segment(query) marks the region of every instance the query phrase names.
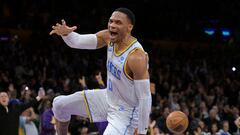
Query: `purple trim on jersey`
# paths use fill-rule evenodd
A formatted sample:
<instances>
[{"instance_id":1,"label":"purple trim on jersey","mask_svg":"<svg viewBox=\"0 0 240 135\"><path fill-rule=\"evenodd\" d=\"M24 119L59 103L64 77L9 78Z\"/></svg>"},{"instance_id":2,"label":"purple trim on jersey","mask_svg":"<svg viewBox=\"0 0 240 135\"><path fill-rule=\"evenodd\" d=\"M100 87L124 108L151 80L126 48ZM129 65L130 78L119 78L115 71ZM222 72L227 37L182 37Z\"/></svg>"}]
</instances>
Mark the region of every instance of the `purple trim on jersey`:
<instances>
[{"instance_id":1,"label":"purple trim on jersey","mask_svg":"<svg viewBox=\"0 0 240 135\"><path fill-rule=\"evenodd\" d=\"M134 106L132 113L129 124L126 128L125 133L124 131L124 135L127 133L127 129L131 126L133 118L133 115L136 108Z\"/></svg>"},{"instance_id":2,"label":"purple trim on jersey","mask_svg":"<svg viewBox=\"0 0 240 135\"><path fill-rule=\"evenodd\" d=\"M100 135L104 135L103 134L108 124L108 122L106 121L102 122L96 122L96 125Z\"/></svg>"}]
</instances>

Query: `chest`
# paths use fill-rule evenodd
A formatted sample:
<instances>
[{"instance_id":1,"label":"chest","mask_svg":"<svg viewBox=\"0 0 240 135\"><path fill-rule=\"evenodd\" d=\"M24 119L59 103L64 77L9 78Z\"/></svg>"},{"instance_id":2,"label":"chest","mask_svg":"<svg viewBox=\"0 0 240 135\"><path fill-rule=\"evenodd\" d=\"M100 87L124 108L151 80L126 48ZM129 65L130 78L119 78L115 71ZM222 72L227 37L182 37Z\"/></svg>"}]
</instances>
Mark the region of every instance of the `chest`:
<instances>
[{"instance_id":1,"label":"chest","mask_svg":"<svg viewBox=\"0 0 240 135\"><path fill-rule=\"evenodd\" d=\"M121 77L124 71L124 67L126 63L125 63L127 58L127 54L126 52L122 54L119 56L118 57L115 53L114 55L113 48L114 47L109 47L108 49L108 53L107 62L106 64L108 72L119 80L121 80Z\"/></svg>"}]
</instances>

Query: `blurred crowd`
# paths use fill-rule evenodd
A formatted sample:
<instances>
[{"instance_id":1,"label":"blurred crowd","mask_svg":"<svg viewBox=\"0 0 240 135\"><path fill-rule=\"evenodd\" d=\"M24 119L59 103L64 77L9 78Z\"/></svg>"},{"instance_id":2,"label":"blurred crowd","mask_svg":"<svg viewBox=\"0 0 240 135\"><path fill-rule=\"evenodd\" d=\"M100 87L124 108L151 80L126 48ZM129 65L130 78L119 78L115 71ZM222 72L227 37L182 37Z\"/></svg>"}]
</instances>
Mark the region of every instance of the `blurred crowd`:
<instances>
[{"instance_id":1,"label":"blurred crowd","mask_svg":"<svg viewBox=\"0 0 240 135\"><path fill-rule=\"evenodd\" d=\"M236 119L240 117L240 56L239 21L234 20L238 9L239 1L234 0L235 4L226 2L220 2L215 0L206 4L199 1L195 3L203 6L208 5L207 8L201 8L201 14L190 2L184 3L181 1L161 1L160 5L148 0L143 0L137 9L135 4L139 1L133 1L128 3L93 1L97 4L92 4L92 1L84 2L73 0L68 1L69 7L65 2L53 0L51 1L43 0L35 2L25 0L21 1L13 0L2 0L0 4L1 9L0 18L0 91L4 91L8 92L10 99L9 105L23 104L29 102L33 98L37 96L38 92L44 91L46 95L38 104L26 110L20 115L19 122L19 134L28 135L55 135L55 122L51 108L53 98L59 95L68 95L72 93L86 89L100 89L105 88L106 80L106 48L91 51L72 49L65 45L59 36L49 36L48 33L54 23L64 18L69 23L75 25L80 25L80 29L81 33L95 32L106 27L109 16L114 9L120 6L128 5L136 14L137 22L134 33L145 49L149 54L149 68L151 79L151 91L153 99L151 117L148 134L153 135L158 135L171 134L166 126L165 121L169 113L176 110L180 110L187 114L189 119L189 126L185 134L196 135L215 135L240 134L239 128L236 123L240 123ZM231 44L224 43L220 45L214 40L210 40L205 47L200 47L197 39L202 39L201 35L194 33L200 31L204 24L200 20L214 10L209 16L220 17L230 28L236 28L236 32L232 40ZM77 116L73 116L69 130L69 134L74 135L98 134L98 125L89 123L87 119ZM175 48L161 48L157 41L153 44L143 39L164 39L179 40L186 39L193 45L177 44ZM23 42L20 35L11 34L8 29L31 31L30 36ZM211 7L217 3L219 8L216 10ZM89 9L89 3L94 7ZM218 22L220 20L217 19L212 21ZM153 16L157 16L152 21ZM235 9L230 11L227 9Z\"/></svg>"},{"instance_id":2,"label":"blurred crowd","mask_svg":"<svg viewBox=\"0 0 240 135\"><path fill-rule=\"evenodd\" d=\"M152 82L151 86L154 99L153 105L152 120L156 120L156 125L161 132L165 133L169 132L165 123L166 117L171 111L180 110L187 114L190 121L188 132L192 134L198 130L198 134L221 134L222 131L226 134L233 134L237 132L237 128L234 122L239 116L240 100L240 78L238 69L239 63L239 47L236 45L228 46L224 45L222 46L215 44L212 48L210 44L207 48L181 48L180 46L169 52L163 51L155 48L156 52L150 53L150 69L152 76Z\"/></svg>"},{"instance_id":3,"label":"blurred crowd","mask_svg":"<svg viewBox=\"0 0 240 135\"><path fill-rule=\"evenodd\" d=\"M0 0L0 28L15 28L20 30L27 29L40 36L44 33L47 34L51 27L54 24L64 18L68 24L76 25L80 28L82 33L99 31L107 26L108 19L113 10L119 7L126 7L130 9L135 13L137 22L134 30L133 31L138 37L159 39L160 38L164 38L182 40L195 40L199 39L203 40L203 28L207 27L211 27L215 29L226 28L232 29L233 35L240 40L239 37L240 29L239 24L240 20L238 15L240 3L238 0L228 1L217 1L219 0L204 1L198 0L194 2L190 1L185 1L171 0L167 1L149 0L136 0L124 1L118 0L114 1L108 0L103 1L99 0L91 1L87 1L69 0L66 7L66 2L62 0L51 0L51 3L47 0L36 1L24 0L20 1L16 0Z\"/></svg>"},{"instance_id":4,"label":"blurred crowd","mask_svg":"<svg viewBox=\"0 0 240 135\"><path fill-rule=\"evenodd\" d=\"M180 110L187 114L189 119L189 125L186 134L235 134L239 130L234 122L239 116L240 100L239 51L239 47L236 45L220 46L216 45L205 48L187 48L182 45L174 49L168 50L161 48L156 45L145 43L144 46L149 54L150 63L151 89L153 100L151 118L149 126L149 134L153 135L166 134L171 134L167 128L165 122L167 116L171 111ZM20 117L19 132L28 135L28 125L35 127L30 131L41 135L55 134L53 114L51 108L51 103L54 97L58 95L66 95L86 89L97 89L105 88L106 80L106 48L93 51L71 49L65 45L60 38L54 38L47 46L37 42L29 42L29 44L23 44L20 42L10 42L1 44L0 49L0 89L8 92L10 96L10 104L20 104L26 102L33 97L40 91L45 91L46 95L37 107L30 108L23 112ZM80 134L98 134L97 125L89 123L87 119L77 116L73 116L69 130L69 134L75 135Z\"/></svg>"}]
</instances>

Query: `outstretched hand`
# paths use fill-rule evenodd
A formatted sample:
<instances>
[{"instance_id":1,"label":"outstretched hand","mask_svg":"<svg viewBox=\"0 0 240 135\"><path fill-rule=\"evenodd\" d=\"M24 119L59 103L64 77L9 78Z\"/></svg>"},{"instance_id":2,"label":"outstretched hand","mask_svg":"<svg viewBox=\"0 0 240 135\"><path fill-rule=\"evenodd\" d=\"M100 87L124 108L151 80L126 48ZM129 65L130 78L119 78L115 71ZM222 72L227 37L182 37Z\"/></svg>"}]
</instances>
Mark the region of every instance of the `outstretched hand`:
<instances>
[{"instance_id":1,"label":"outstretched hand","mask_svg":"<svg viewBox=\"0 0 240 135\"><path fill-rule=\"evenodd\" d=\"M60 36L65 36L77 29L77 27L75 26L71 27L67 26L65 20L62 19L61 22L61 24L57 23L56 24L55 26L52 26L52 31L48 34L53 35L51 34L56 34Z\"/></svg>"}]
</instances>

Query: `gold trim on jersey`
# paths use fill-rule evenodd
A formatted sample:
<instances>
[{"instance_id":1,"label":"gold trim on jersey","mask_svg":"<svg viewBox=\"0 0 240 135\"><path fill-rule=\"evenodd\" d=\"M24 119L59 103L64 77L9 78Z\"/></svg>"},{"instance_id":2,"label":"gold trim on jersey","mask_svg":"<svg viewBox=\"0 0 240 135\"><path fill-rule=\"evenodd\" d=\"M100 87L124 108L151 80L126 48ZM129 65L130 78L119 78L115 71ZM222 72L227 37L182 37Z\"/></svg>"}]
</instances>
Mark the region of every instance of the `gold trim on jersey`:
<instances>
[{"instance_id":1,"label":"gold trim on jersey","mask_svg":"<svg viewBox=\"0 0 240 135\"><path fill-rule=\"evenodd\" d=\"M83 91L82 94L84 100L85 108L86 106L86 111L87 111L90 122L92 122L92 118L91 113L89 109L89 105L85 94L85 91Z\"/></svg>"},{"instance_id":2,"label":"gold trim on jersey","mask_svg":"<svg viewBox=\"0 0 240 135\"><path fill-rule=\"evenodd\" d=\"M124 73L129 80L133 81L134 79L130 76L129 76L127 72L126 67L128 60L128 56L135 52L137 50L145 51L141 48L137 47L138 48L135 48L131 51L129 53L126 58L126 60L124 64L124 68L123 69Z\"/></svg>"},{"instance_id":3,"label":"gold trim on jersey","mask_svg":"<svg viewBox=\"0 0 240 135\"><path fill-rule=\"evenodd\" d=\"M134 39L124 50L118 53L117 54L114 46L113 45L113 49L114 51L113 50L114 53L117 57L121 55L125 52L136 42L137 42L137 39Z\"/></svg>"}]
</instances>

